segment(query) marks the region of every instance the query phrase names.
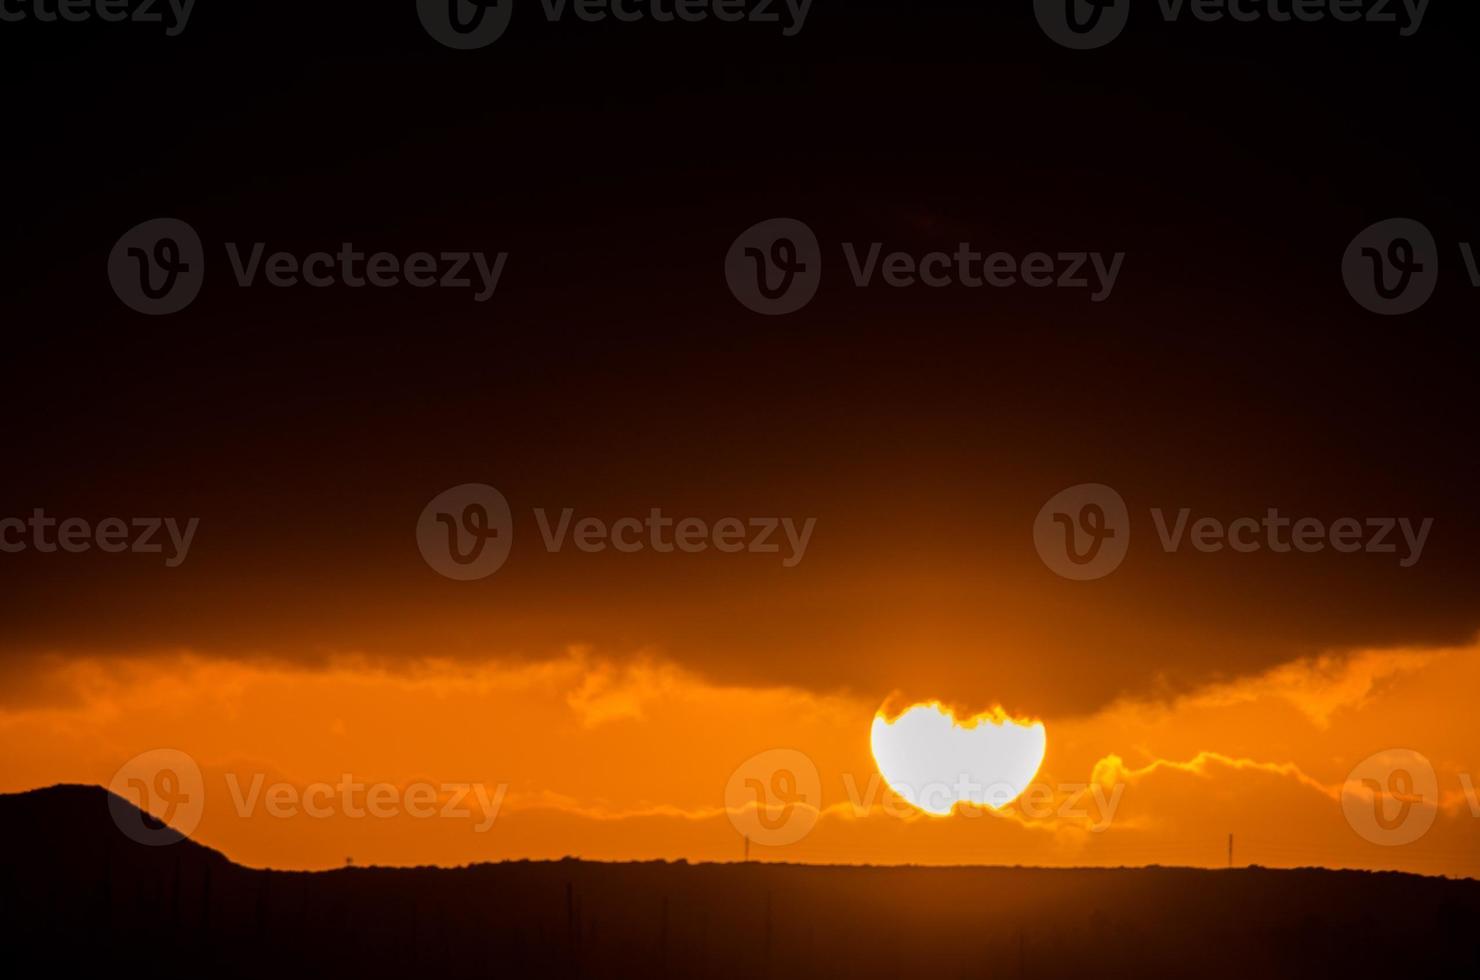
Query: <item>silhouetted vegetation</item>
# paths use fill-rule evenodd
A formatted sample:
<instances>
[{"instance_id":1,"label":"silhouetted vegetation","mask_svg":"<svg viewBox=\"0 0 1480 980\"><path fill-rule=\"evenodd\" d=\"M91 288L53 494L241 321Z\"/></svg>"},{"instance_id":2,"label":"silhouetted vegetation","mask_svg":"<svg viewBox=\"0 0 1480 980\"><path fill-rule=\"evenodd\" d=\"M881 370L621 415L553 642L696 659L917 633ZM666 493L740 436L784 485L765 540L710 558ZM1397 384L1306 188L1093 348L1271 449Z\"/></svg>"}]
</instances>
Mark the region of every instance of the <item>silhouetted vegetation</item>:
<instances>
[{"instance_id":1,"label":"silhouetted vegetation","mask_svg":"<svg viewBox=\"0 0 1480 980\"><path fill-rule=\"evenodd\" d=\"M349 868L320 874L250 870L190 841L150 848L128 840L110 818L107 792L95 787L59 787L1 798L0 935L12 976L35 970L128 969L154 976L227 977L589 976L812 977L1324 977L1476 975L1480 957L1480 883L1400 875L1326 871L1072 870L993 868L909 868L519 862L454 869Z\"/></svg>"}]
</instances>

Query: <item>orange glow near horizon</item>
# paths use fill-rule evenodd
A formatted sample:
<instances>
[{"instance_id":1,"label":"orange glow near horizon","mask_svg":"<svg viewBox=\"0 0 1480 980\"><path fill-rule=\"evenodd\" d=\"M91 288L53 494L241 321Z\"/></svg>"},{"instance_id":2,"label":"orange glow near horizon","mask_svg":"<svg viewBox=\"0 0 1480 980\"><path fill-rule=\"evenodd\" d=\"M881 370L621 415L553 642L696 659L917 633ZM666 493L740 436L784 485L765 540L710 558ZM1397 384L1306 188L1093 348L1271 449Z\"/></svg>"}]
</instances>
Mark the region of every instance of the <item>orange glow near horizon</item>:
<instances>
[{"instance_id":1,"label":"orange glow near horizon","mask_svg":"<svg viewBox=\"0 0 1480 980\"><path fill-rule=\"evenodd\" d=\"M750 859L819 863L1223 866L1230 832L1238 841L1237 861L1276 867L1315 865L1470 875L1480 873L1474 778L1480 763L1460 702L1480 683L1480 644L1445 650L1383 650L1298 662L1165 701L1123 700L1086 715L1027 720L996 711L963 721L941 704L914 705L889 719L874 696L716 683L654 655L604 656L580 647L545 661L467 663L430 660L394 669L354 659L313 666L168 655L123 659L60 659L0 708L0 791L16 792L61 782L151 786L150 779L118 782L125 762L157 749L182 754L198 767L205 801L190 835L248 866L319 870L344 864L450 865L520 858L727 861ZM1398 748L1411 776L1415 751L1433 768L1434 801L1412 841L1389 830L1404 812L1348 786L1406 789L1363 764ZM963 775L1008 787L984 806L953 796L910 806L898 791ZM786 761L776 772L755 768L774 756Z\"/></svg>"}]
</instances>

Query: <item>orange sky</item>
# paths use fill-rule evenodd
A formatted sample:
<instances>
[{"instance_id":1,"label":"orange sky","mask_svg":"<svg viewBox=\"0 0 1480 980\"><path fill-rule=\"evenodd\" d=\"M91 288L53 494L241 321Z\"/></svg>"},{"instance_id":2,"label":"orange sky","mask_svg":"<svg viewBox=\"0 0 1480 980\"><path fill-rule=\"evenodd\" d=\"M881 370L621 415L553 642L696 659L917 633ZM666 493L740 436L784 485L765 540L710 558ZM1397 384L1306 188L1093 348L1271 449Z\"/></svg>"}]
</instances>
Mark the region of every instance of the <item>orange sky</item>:
<instances>
[{"instance_id":1,"label":"orange sky","mask_svg":"<svg viewBox=\"0 0 1480 980\"><path fill-rule=\"evenodd\" d=\"M746 30L595 44L550 35L518 57L434 57L409 14L342 24L342 5L303 4L292 32L244 4L213 4L216 27L158 57L58 28L12 51L13 89L58 96L11 100L10 180L0 317L9 330L0 419L0 792L78 781L177 796L149 767L200 773L190 831L246 865L304 868L538 857L740 859L818 861L1222 866L1232 832L1236 861L1476 874L1480 596L1475 299L1460 253L1474 238L1473 126L1428 92L1463 91L1470 68L1444 49L1311 25L1270 46L1212 27L1081 56L1043 38L1023 2L969 4L977 24L902 44L897 5L861 4L804 40L760 51ZM927 701L1042 720L1048 741L1036 788L1002 813L915 814L880 788L869 742L876 711ZM659 510L673 521L791 520L812 527L804 559L766 552L553 548L541 538L541 514L618 526ZM269 256L331 254L345 246L372 255L508 255L496 296L476 303L463 288L272 286ZM1326 527L1403 519L1425 528L1423 555L1338 549L1166 547L1158 514L1233 527L1273 512ZM1036 549L1035 517L1056 494L1089 483L1112 487L1129 514L1123 567L1094 582L1066 579ZM178 313L146 317L118 294L108 260L139 226L165 216L188 224L207 254L198 297ZM1342 258L1397 215L1423 225L1442 252L1440 284L1421 311L1380 317L1354 293ZM494 486L509 505L508 562L483 580L450 579L419 551L428 503L468 483ZM804 310L764 316L740 299L725 260L753 229L786 215L820 244L821 284ZM1080 287L888 285L885 269L965 250L1032 268L1028 256L1123 256L1114 291L1095 302ZM192 528L189 555L92 547L89 529L164 518ZM171 92L171 112L124 112L99 89ZM81 522L84 551L56 546L26 523L44 510L57 538ZM263 276L243 286L231 262L260 243ZM849 261L878 247L878 276L861 286ZM211 38L244 40L249 61L226 55ZM757 810L756 788L801 799ZM1405 84L1379 86L1378 62Z\"/></svg>"},{"instance_id":2,"label":"orange sky","mask_svg":"<svg viewBox=\"0 0 1480 980\"><path fill-rule=\"evenodd\" d=\"M1384 650L1291 663L1237 682L1203 687L1168 701L1121 700L1085 716L1044 716L1049 745L1035 788L1001 813L960 809L948 819L917 814L882 787L870 755L868 733L878 702L843 692L828 695L781 687L718 686L647 651L614 656L576 647L559 659L514 665L428 661L392 670L346 659L321 668L236 662L181 654L131 659L54 659L34 674L33 699L0 712L0 790L20 790L61 781L109 784L127 760L149 749L184 752L200 767L203 793L195 836L247 865L321 869L345 863L450 864L518 857L549 858L734 860L749 828L755 858L814 862L1222 865L1232 831L1238 862L1282 866L1314 864L1468 875L1480 874L1480 804L1469 776L1480 769L1466 702L1480 681L1480 645L1440 650ZM1386 847L1362 836L1342 807L1342 788L1355 765L1376 752L1418 750L1434 767L1440 800L1432 828L1414 842ZM815 765L820 813L803 806L761 828L736 791L752 775L768 785L777 758L792 769ZM378 783L379 809L371 814L367 794Z\"/></svg>"}]
</instances>

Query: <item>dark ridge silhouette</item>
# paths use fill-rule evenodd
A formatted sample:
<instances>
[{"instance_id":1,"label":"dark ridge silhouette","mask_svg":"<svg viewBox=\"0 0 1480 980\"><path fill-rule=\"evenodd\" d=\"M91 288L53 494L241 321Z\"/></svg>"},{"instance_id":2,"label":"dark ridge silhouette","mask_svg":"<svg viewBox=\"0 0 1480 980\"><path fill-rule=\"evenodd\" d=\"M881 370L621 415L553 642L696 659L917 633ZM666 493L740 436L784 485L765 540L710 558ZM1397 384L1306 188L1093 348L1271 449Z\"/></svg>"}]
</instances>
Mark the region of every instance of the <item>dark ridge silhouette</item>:
<instances>
[{"instance_id":1,"label":"dark ridge silhouette","mask_svg":"<svg viewBox=\"0 0 1480 980\"><path fill-rule=\"evenodd\" d=\"M120 969L161 977L641 976L646 977L1333 977L1475 975L1480 963L1480 883L1386 873L1246 870L818 867L772 864L517 862L450 869L351 868L315 873L251 870L187 839L156 848L138 844L120 831L109 809L143 820L130 805L99 787L60 786L0 798L0 945L13 977L35 970Z\"/></svg>"}]
</instances>

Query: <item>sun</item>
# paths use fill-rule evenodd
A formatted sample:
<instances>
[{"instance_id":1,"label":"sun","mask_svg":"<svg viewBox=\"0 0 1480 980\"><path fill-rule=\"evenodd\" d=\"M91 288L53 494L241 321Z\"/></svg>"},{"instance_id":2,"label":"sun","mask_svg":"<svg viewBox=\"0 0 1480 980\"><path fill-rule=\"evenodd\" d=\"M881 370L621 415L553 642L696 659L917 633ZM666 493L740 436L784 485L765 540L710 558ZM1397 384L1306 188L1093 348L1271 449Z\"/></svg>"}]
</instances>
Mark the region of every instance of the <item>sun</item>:
<instances>
[{"instance_id":1,"label":"sun","mask_svg":"<svg viewBox=\"0 0 1480 980\"><path fill-rule=\"evenodd\" d=\"M1015 800L1029 786L1042 763L1046 749L1046 730L1042 722L1014 719L1000 709L960 721L951 710L938 703L912 705L891 721L881 708L874 718L870 744L878 769L892 790L916 808L936 816L949 816L958 804L1000 808Z\"/></svg>"}]
</instances>

